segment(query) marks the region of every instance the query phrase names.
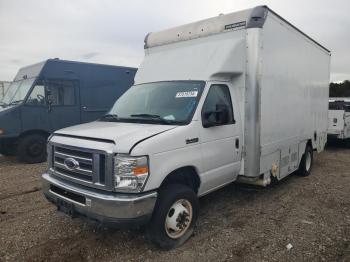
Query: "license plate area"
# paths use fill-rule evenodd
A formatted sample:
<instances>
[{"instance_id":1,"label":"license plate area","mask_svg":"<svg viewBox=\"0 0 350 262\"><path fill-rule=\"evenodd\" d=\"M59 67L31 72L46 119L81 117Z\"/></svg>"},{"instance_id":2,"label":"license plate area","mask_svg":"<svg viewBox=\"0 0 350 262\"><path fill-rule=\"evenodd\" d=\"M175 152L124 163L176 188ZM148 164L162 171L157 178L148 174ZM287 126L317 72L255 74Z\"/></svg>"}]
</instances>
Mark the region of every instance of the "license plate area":
<instances>
[{"instance_id":1,"label":"license plate area","mask_svg":"<svg viewBox=\"0 0 350 262\"><path fill-rule=\"evenodd\" d=\"M86 198L83 196L61 188L51 185L49 190L57 195L61 196L64 198L72 201L82 205L86 205ZM68 202L61 199L60 200L66 203L65 206L70 206L67 204L73 204Z\"/></svg>"},{"instance_id":2,"label":"license plate area","mask_svg":"<svg viewBox=\"0 0 350 262\"><path fill-rule=\"evenodd\" d=\"M61 199L57 199L57 204L58 210L62 212L71 216L74 216L74 206L73 204L68 202Z\"/></svg>"}]
</instances>

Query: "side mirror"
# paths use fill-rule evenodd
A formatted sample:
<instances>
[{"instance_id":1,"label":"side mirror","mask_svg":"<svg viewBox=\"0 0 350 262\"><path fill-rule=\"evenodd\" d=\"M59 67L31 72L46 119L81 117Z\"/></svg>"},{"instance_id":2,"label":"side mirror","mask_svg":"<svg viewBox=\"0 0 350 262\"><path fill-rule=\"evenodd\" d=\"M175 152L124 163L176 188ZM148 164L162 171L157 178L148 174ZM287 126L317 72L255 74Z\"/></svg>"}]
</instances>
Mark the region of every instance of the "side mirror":
<instances>
[{"instance_id":1,"label":"side mirror","mask_svg":"<svg viewBox=\"0 0 350 262\"><path fill-rule=\"evenodd\" d=\"M228 123L229 117L229 110L227 106L228 105L217 105L215 111L208 111L203 113L202 118L203 127L206 128L212 127L215 126L223 125L227 123Z\"/></svg>"}]
</instances>

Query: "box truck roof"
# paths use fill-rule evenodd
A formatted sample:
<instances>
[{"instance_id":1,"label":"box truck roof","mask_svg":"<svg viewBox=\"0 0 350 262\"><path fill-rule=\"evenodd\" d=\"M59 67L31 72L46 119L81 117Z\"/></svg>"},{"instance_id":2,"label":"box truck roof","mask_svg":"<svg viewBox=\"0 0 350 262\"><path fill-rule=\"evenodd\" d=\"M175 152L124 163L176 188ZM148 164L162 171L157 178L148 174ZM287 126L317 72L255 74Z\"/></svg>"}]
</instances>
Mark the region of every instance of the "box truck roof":
<instances>
[{"instance_id":1,"label":"box truck roof","mask_svg":"<svg viewBox=\"0 0 350 262\"><path fill-rule=\"evenodd\" d=\"M172 43L182 41L184 41L207 36L224 32L246 28L263 28L268 12L272 13L316 44L329 53L330 51L313 39L266 6L257 6L257 7L215 17L199 21L157 32L148 34L145 39L145 49L153 47Z\"/></svg>"},{"instance_id":2,"label":"box truck roof","mask_svg":"<svg viewBox=\"0 0 350 262\"><path fill-rule=\"evenodd\" d=\"M330 55L330 51L322 46L265 6L259 6L257 7L196 22L157 32L148 34L145 39L145 56L135 77L135 84L159 81L188 80L221 81L228 81L233 78L246 73L248 57L246 56L253 53L247 50L248 40L247 34L253 35L255 31L263 31L262 35L269 34L269 39L263 43L265 49L286 42L289 46L291 39L295 40L294 44L307 45L313 50L318 50L325 55L328 59ZM271 28L271 23L279 23L287 31Z\"/></svg>"}]
</instances>

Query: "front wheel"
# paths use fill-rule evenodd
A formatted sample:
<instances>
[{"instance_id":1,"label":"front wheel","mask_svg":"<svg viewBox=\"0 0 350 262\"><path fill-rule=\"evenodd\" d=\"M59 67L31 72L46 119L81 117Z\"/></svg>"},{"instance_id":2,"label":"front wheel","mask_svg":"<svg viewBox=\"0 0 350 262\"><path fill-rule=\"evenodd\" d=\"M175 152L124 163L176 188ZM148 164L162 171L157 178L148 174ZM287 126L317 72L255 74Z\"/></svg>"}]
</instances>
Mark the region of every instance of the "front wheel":
<instances>
[{"instance_id":1,"label":"front wheel","mask_svg":"<svg viewBox=\"0 0 350 262\"><path fill-rule=\"evenodd\" d=\"M147 235L151 241L162 249L169 250L177 247L181 245L193 235L194 226L198 216L199 208L199 204L198 199L194 191L190 188L184 185L178 184L172 184L167 186L166 186L159 191L158 198L152 218L147 230Z\"/></svg>"},{"instance_id":2,"label":"front wheel","mask_svg":"<svg viewBox=\"0 0 350 262\"><path fill-rule=\"evenodd\" d=\"M18 159L23 162L31 164L36 163L44 162L46 159L46 137L43 136L38 134L31 134L33 135L28 135L20 139L18 146Z\"/></svg>"},{"instance_id":3,"label":"front wheel","mask_svg":"<svg viewBox=\"0 0 350 262\"><path fill-rule=\"evenodd\" d=\"M311 146L309 145L307 145L305 149L305 151L300 163L298 174L302 176L309 176L311 173L312 168L313 164L313 150Z\"/></svg>"}]
</instances>

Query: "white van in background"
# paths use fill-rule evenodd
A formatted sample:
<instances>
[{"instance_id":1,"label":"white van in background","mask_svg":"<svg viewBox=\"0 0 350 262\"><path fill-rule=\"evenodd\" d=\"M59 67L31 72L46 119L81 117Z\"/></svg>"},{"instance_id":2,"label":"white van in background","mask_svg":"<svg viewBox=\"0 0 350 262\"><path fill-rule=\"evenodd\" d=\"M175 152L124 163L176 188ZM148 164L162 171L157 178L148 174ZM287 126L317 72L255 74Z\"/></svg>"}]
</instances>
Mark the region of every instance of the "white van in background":
<instances>
[{"instance_id":1,"label":"white van in background","mask_svg":"<svg viewBox=\"0 0 350 262\"><path fill-rule=\"evenodd\" d=\"M342 140L350 138L350 98L334 98L329 98L329 120L328 133L329 137L333 138L342 139Z\"/></svg>"}]
</instances>

